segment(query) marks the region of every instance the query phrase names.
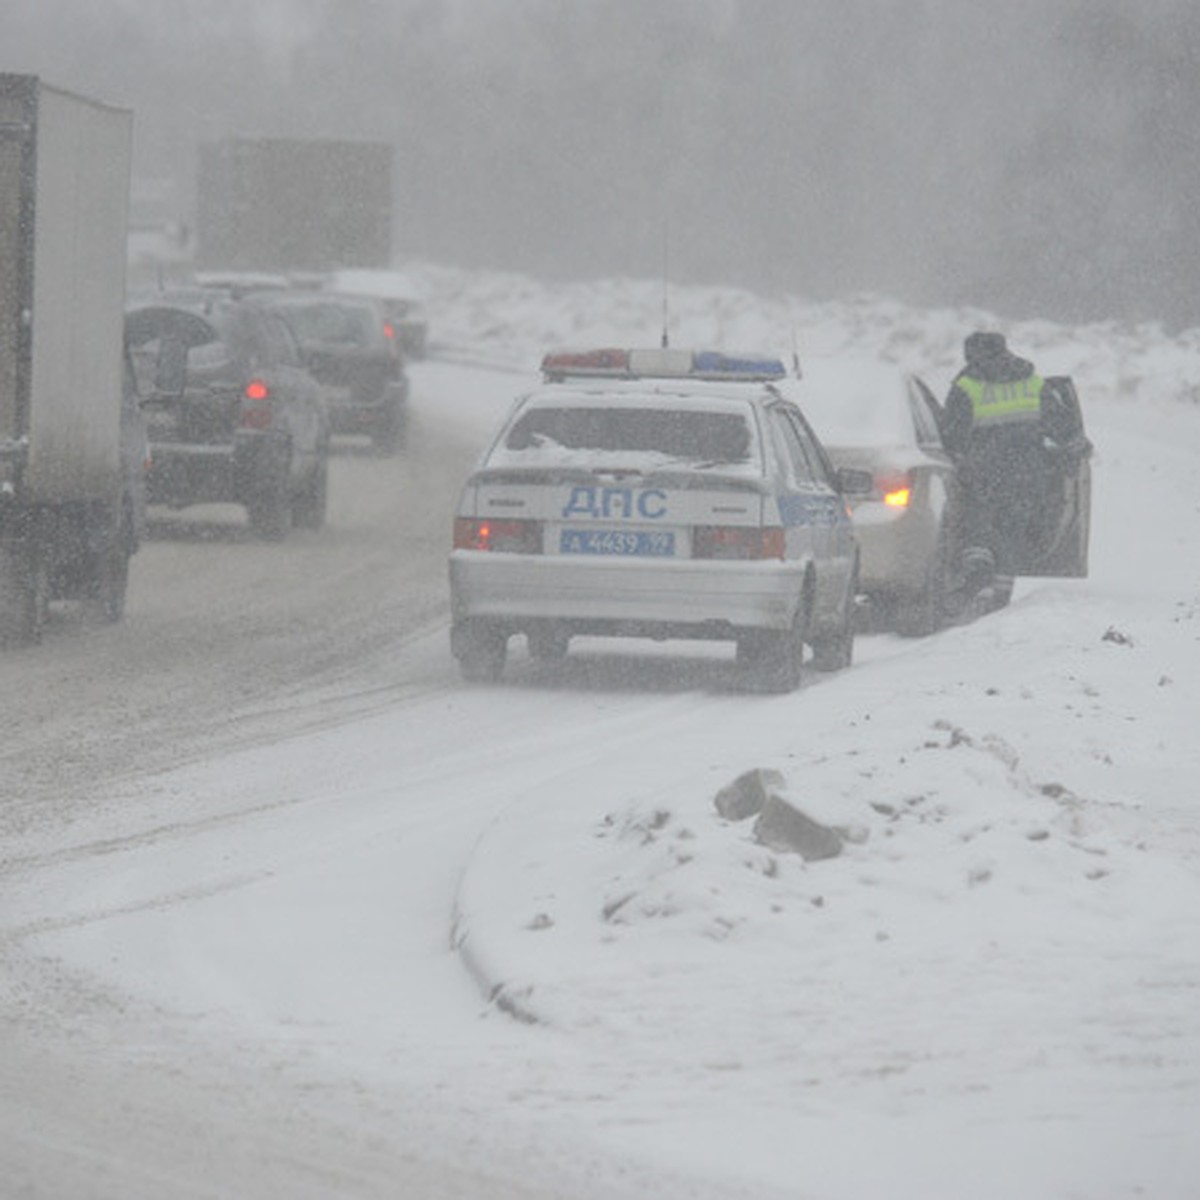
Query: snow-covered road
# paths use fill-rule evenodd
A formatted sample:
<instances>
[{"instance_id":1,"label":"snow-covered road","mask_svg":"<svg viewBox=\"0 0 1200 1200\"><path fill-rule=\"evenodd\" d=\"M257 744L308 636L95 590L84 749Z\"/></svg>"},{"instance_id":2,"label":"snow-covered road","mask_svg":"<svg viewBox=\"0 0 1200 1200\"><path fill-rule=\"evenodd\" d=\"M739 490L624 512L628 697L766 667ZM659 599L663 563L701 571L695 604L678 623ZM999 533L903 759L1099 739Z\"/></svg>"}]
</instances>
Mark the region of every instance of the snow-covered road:
<instances>
[{"instance_id":1,"label":"snow-covered road","mask_svg":"<svg viewBox=\"0 0 1200 1200\"><path fill-rule=\"evenodd\" d=\"M13 1196L696 1197L1191 1197L1200 1174L1193 1124L1200 1098L1200 750L1193 733L1200 665L1196 409L1082 380L1097 452L1092 579L1021 583L1011 609L924 642L864 637L854 669L779 698L740 695L723 649L584 642L558 667L516 658L500 686L462 686L446 650L444 541L457 482L522 376L432 361L413 370L419 438L403 463L339 458L331 529L275 548L246 543L234 532L154 541L138 563L128 625L83 636L65 620L41 649L6 658L3 848L0 864L0 1150ZM794 803L857 834L840 858L812 863L768 850L712 808L715 791L752 766L778 770ZM518 1023L487 1001L479 982L515 998L536 1023Z\"/></svg>"}]
</instances>

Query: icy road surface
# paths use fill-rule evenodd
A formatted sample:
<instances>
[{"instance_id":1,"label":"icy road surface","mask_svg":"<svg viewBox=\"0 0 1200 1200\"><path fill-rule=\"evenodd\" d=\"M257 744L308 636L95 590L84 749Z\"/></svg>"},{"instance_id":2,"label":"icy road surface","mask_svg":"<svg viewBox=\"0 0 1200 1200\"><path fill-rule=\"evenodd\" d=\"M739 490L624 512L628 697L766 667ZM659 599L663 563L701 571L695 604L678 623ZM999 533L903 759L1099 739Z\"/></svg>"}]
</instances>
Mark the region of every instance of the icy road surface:
<instances>
[{"instance_id":1,"label":"icy road surface","mask_svg":"<svg viewBox=\"0 0 1200 1200\"><path fill-rule=\"evenodd\" d=\"M866 637L850 673L814 676L791 698L740 695L721 649L586 642L553 669L516 654L502 685L463 686L446 649L445 551L456 487L522 377L430 362L414 369L415 441L403 460L337 457L329 528L268 547L247 539L229 511L163 528L138 560L126 625L86 634L62 616L41 648L4 657L0 899L0 1195L7 1197L574 1197L1188 1197L1200 1176L1200 816L1197 812L1200 600L1196 412L1097 395L1089 413L1098 452L1092 580L1023 583L1010 610L926 642ZM741 770L778 768L795 803L857 832L842 858L811 864L769 852L712 811L712 794ZM528 1025L488 1004L480 985L520 998Z\"/></svg>"}]
</instances>

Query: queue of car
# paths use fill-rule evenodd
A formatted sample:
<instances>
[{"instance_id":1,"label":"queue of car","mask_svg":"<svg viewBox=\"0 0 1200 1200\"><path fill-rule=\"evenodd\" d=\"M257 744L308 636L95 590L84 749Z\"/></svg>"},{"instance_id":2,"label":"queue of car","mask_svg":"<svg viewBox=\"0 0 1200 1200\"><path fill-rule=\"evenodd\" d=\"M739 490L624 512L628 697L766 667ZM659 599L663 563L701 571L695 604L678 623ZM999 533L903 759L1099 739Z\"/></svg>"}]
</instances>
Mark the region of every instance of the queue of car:
<instances>
[{"instance_id":1,"label":"queue of car","mask_svg":"<svg viewBox=\"0 0 1200 1200\"><path fill-rule=\"evenodd\" d=\"M779 358L659 347L567 350L544 356L541 385L518 399L461 491L449 557L452 653L467 681L494 681L502 675L514 637L538 660L562 659L577 636L728 641L745 680L761 691L787 692L799 685L806 659L819 672L850 666L856 633L866 627L919 637L1009 601L1012 578L992 580L981 608L963 566L963 480L942 439L942 407L921 377L879 359L813 357L789 371ZM268 280L208 279L131 302L125 318L131 381L149 436L146 502L178 508L209 502L239 503L259 536L278 541L293 527L319 528L325 522L331 437L336 433L366 434L379 454L395 453L404 433L408 399L405 354L379 299ZM1090 480L1084 465L1054 493L1022 574L1086 574ZM1082 437L1082 419L1070 380L1054 380L1058 406Z\"/></svg>"},{"instance_id":2,"label":"queue of car","mask_svg":"<svg viewBox=\"0 0 1200 1200\"><path fill-rule=\"evenodd\" d=\"M320 528L326 519L330 448L333 434L366 434L378 454L394 454L401 444L406 418L408 387L404 356L380 306L367 297L344 297L311 287L291 288L286 280L234 275L131 297L124 321L131 387L142 414L149 449L144 481L147 503L181 510L197 504L230 503L244 507L250 527L265 540L282 540L293 527Z\"/></svg>"}]
</instances>

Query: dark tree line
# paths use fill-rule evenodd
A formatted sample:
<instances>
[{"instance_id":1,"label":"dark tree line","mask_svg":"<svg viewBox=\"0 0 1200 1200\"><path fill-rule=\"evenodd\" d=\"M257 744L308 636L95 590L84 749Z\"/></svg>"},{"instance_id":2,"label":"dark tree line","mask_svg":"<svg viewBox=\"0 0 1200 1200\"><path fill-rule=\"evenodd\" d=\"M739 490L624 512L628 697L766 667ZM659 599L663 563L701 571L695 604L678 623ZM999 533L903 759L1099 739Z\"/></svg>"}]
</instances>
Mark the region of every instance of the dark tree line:
<instances>
[{"instance_id":1,"label":"dark tree line","mask_svg":"<svg viewBox=\"0 0 1200 1200\"><path fill-rule=\"evenodd\" d=\"M177 177L187 197L198 141L231 133L381 138L396 146L397 246L404 255L560 276L657 275L666 259L675 278L831 297L871 289L923 304L974 303L1012 315L1163 320L1174 326L1200 324L1200 302L1191 281L1200 267L1200 7L1188 0L1006 0L568 0L278 0L247 5L229 1L19 0L5 18L5 69L36 69L58 82L133 106L137 115L139 173Z\"/></svg>"}]
</instances>

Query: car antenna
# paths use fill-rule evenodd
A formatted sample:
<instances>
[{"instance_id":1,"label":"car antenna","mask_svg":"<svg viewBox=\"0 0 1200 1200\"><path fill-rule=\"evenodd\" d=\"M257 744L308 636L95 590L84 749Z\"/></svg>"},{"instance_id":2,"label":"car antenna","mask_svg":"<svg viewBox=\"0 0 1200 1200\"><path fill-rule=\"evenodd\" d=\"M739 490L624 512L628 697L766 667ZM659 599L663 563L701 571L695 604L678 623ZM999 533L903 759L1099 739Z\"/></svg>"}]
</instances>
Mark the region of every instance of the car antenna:
<instances>
[{"instance_id":1,"label":"car antenna","mask_svg":"<svg viewBox=\"0 0 1200 1200\"><path fill-rule=\"evenodd\" d=\"M795 324L792 325L792 352L793 368L794 374L797 379L801 379L803 376L798 349L798 341Z\"/></svg>"},{"instance_id":2,"label":"car antenna","mask_svg":"<svg viewBox=\"0 0 1200 1200\"><path fill-rule=\"evenodd\" d=\"M663 229L662 289L662 322L661 347L666 350L669 346L668 317L669 241L669 224L664 218Z\"/></svg>"}]
</instances>

